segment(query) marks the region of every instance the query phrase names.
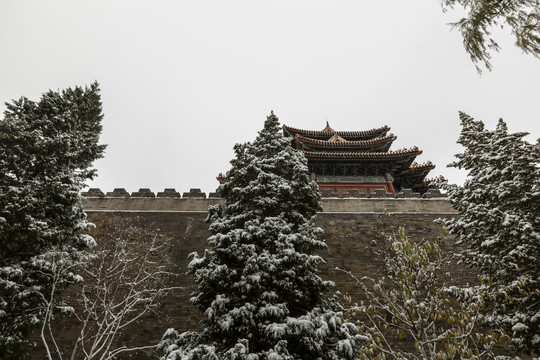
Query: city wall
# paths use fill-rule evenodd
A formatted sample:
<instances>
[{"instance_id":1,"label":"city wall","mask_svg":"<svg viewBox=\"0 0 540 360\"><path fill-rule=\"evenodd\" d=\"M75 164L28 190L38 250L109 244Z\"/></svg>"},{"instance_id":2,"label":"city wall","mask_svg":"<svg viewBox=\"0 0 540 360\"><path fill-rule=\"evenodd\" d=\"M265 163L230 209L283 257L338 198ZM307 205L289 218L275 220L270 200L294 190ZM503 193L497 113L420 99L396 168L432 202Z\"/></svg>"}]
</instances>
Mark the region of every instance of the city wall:
<instances>
[{"instance_id":1,"label":"city wall","mask_svg":"<svg viewBox=\"0 0 540 360\"><path fill-rule=\"evenodd\" d=\"M178 277L174 281L183 289L173 292L164 298L158 310L124 332L118 341L145 344L157 342L170 326L180 331L197 330L201 315L189 302L190 293L196 289L192 276L186 273L190 252L202 253L207 246L208 225L205 221L208 206L224 202L213 194L207 195L196 189L181 194L171 189L155 194L146 189L130 194L121 188L106 194L94 188L85 193L84 207L89 220L97 226L91 233L97 241L111 241L108 235L112 226L118 227L135 225L142 228L146 234L154 232L172 240L166 252L167 262L177 266ZM435 191L422 198L413 193L398 194L398 198L390 198L383 194L378 198L340 198L326 197L321 200L323 211L317 215L316 224L324 230L323 238L328 245L328 249L320 253L328 263L320 270L321 277L336 282L336 288L344 295L350 296L353 302L359 300L359 289L354 280L344 272L336 271L336 267L349 271L359 277L366 275L376 277L383 274L381 263L375 254L377 250L382 250L390 246L387 236L399 226L404 226L407 235L417 240L441 238L443 234L442 228L434 223L434 219L457 216L455 212L444 198ZM77 326L66 320L62 325L61 342L68 344ZM139 359L152 358L151 352L135 356ZM453 245L453 239L446 237L446 244L451 252Z\"/></svg>"}]
</instances>

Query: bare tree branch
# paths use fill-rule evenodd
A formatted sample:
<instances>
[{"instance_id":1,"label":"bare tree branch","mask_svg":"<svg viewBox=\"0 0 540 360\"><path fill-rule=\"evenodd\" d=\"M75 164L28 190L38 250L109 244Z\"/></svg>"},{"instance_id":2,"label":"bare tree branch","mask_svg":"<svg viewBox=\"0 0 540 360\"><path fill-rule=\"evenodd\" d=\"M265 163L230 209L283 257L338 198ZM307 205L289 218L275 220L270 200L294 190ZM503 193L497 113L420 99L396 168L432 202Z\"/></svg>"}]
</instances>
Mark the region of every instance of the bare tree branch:
<instances>
[{"instance_id":1,"label":"bare tree branch","mask_svg":"<svg viewBox=\"0 0 540 360\"><path fill-rule=\"evenodd\" d=\"M105 360L112 359L118 354L155 348L158 344L146 345L118 345L115 340L125 329L134 324L150 312L155 311L160 300L164 295L182 288L171 285L171 279L177 275L168 270L165 259L166 248L170 243L170 239L156 234L141 240L141 229L133 227L121 228L118 236L111 239L101 239L103 243L93 250L93 258L84 268L85 282L79 286L78 299L79 305L74 317L80 323L80 330L73 342L69 358L73 360L83 358L87 360L96 359ZM48 306L46 320L43 325L41 337L46 349L48 360L63 359L63 354L56 341L52 325L54 319L53 311L59 302L54 291L47 302ZM56 268L58 273L70 270L60 264ZM49 349L52 344L54 352Z\"/></svg>"}]
</instances>

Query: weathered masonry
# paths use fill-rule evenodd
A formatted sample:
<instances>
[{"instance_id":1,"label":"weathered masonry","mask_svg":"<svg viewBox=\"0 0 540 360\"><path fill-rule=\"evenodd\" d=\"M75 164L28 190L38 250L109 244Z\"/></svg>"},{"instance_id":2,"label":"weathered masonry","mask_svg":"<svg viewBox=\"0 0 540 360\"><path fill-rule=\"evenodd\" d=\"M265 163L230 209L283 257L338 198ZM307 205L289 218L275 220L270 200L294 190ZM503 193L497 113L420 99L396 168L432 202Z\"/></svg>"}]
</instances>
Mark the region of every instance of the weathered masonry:
<instances>
[{"instance_id":1,"label":"weathered masonry","mask_svg":"<svg viewBox=\"0 0 540 360\"><path fill-rule=\"evenodd\" d=\"M178 267L177 285L184 286L183 290L167 295L157 313L149 316L123 333L119 341L132 341L140 344L157 343L167 328L174 327L180 331L197 330L201 315L189 302L190 293L196 289L192 276L186 273L190 253L195 251L201 254L207 246L208 226L205 222L208 206L223 202L220 198L210 197L196 189L181 194L172 188L156 194L145 188L130 194L121 188L107 194L94 188L85 194L84 206L89 218L97 227L92 233L98 242L107 239L108 228L113 224L117 227L136 225L142 229L142 233L156 232L173 240L167 252L167 261ZM357 301L359 297L359 289L349 276L334 269L338 267L350 271L357 276L368 275L375 277L382 275L383 270L379 261L374 255L375 251L384 249L390 244L386 236L399 226L404 226L407 234L415 239L432 239L442 236L442 228L433 222L436 218L453 217L457 215L445 199L435 192L424 194L423 198L412 192L397 193L398 198L322 198L323 211L317 215L316 224L324 230L323 237L329 248L321 253L327 263L320 271L322 278L335 281L337 290ZM67 324L62 336L66 342L76 329L76 324ZM152 358L151 353L137 355L138 359ZM448 247L452 247L452 238L447 238Z\"/></svg>"},{"instance_id":2,"label":"weathered masonry","mask_svg":"<svg viewBox=\"0 0 540 360\"><path fill-rule=\"evenodd\" d=\"M388 133L390 129L388 126L364 131L337 131L331 128L328 123L322 131L299 129L284 125L283 130L284 136L292 138L291 143L293 148L304 153L308 161L308 165L312 179L317 182L322 193L341 197L346 196L369 196L373 191L378 191L389 196L396 196L396 192L406 189L410 189L423 193L428 190L424 181L426 176L435 166L430 162L419 164L413 161L423 152L416 147L394 151L389 150L397 136Z\"/></svg>"}]
</instances>

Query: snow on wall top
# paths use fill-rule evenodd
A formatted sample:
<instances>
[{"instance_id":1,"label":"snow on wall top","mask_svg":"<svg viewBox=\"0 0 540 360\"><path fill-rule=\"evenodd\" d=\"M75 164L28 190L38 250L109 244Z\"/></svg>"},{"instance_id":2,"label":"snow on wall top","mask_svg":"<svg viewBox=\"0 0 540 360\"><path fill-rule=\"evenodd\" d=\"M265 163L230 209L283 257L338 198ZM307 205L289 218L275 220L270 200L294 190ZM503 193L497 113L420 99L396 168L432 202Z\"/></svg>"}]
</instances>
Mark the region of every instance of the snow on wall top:
<instances>
[{"instance_id":1,"label":"snow on wall top","mask_svg":"<svg viewBox=\"0 0 540 360\"><path fill-rule=\"evenodd\" d=\"M140 188L138 191L130 193L123 188L116 188L110 192L104 192L98 188L91 188L87 191L82 193L82 196L86 198L101 198L105 197L110 198L194 198L201 198L205 199L208 196L198 188L192 188L187 192L180 193L173 188L167 188L163 191L156 194L147 188ZM409 189L404 189L396 195L396 198L422 198L426 199L437 198L443 198L446 196L437 189L431 189L422 195ZM369 194L369 198L389 198L394 196L384 191L379 189ZM343 198L366 198L367 195L357 190L350 190L348 193L344 194ZM333 193L329 190L323 190L321 194L323 198L329 198L338 197L338 195ZM209 192L208 198L219 198L216 192Z\"/></svg>"},{"instance_id":2,"label":"snow on wall top","mask_svg":"<svg viewBox=\"0 0 540 360\"><path fill-rule=\"evenodd\" d=\"M209 205L224 203L224 199L217 197L216 193L205 194L198 189L192 189L188 192L181 193L172 188L156 193L144 188L130 194L124 188L118 188L106 193L95 187L83 193L85 211L119 211L162 212L207 212ZM348 197L340 198L327 191L323 191L321 202L323 212L344 213L375 213L382 214L393 213L438 214L443 215L456 213L443 195L437 190L430 190L422 196L409 190L403 190L395 198L381 190L371 193L368 199L362 192L349 191Z\"/></svg>"}]
</instances>

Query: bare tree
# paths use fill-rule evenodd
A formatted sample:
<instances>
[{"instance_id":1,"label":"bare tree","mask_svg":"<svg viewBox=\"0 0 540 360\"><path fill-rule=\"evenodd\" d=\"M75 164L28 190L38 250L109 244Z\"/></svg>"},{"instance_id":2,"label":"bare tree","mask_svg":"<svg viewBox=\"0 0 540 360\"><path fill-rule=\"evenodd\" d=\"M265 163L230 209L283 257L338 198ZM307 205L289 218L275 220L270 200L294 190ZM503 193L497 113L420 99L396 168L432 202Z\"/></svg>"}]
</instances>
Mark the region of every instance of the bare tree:
<instances>
[{"instance_id":1,"label":"bare tree","mask_svg":"<svg viewBox=\"0 0 540 360\"><path fill-rule=\"evenodd\" d=\"M78 252L78 256L74 257L72 253L55 248L45 253L34 259L32 265L41 276L47 279L50 285L48 292L38 292L41 299L39 307L43 316L40 332L40 338L47 354L47 359L52 359L54 353L61 354L60 350L54 336L53 328L51 324L55 317L55 314L71 315L75 312L73 307L67 304L66 299L59 297L63 289L69 284L78 283L82 281L82 276L74 273L89 262L93 257L89 252L83 251ZM66 279L70 282L66 285Z\"/></svg>"},{"instance_id":2,"label":"bare tree","mask_svg":"<svg viewBox=\"0 0 540 360\"><path fill-rule=\"evenodd\" d=\"M381 254L385 269L385 275L378 279L367 277L358 278L348 272L359 284L367 299L359 305L352 308L353 315L357 317L359 330L365 341L360 359L413 359L422 360L463 358L472 359L494 359L495 345L505 338L503 332L481 329L481 321L482 297L478 294L479 288L450 286L448 284L456 281L450 277L451 263L436 242L415 243L405 236L403 228L399 228L399 235L391 235L392 248L390 252ZM396 341L404 338L407 341Z\"/></svg>"},{"instance_id":3,"label":"bare tree","mask_svg":"<svg viewBox=\"0 0 540 360\"><path fill-rule=\"evenodd\" d=\"M172 291L180 288L171 285L171 278L176 275L169 268L164 257L166 248L170 243L170 239L159 235L145 236L144 231L139 228L131 226L121 226L117 234L106 240L94 249L92 258L84 268L84 282L80 283L76 293L71 295L75 302L72 307L66 306L63 313L72 313L78 321L80 329L69 350L61 349L57 342L54 326L52 326L54 309L59 307L55 299L55 294L51 294L50 299L46 300L50 306L49 316L41 330L41 338L47 352L48 359L98 359L103 360L114 359L118 354L155 348L158 344L135 344L123 345L118 343L117 339L127 328L134 325L149 313L155 311L162 297ZM69 271L69 269L58 268L58 271Z\"/></svg>"}]
</instances>

